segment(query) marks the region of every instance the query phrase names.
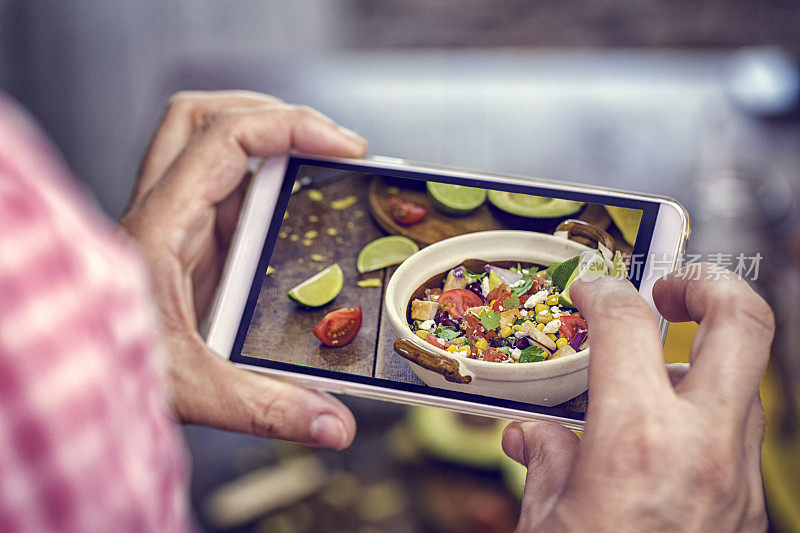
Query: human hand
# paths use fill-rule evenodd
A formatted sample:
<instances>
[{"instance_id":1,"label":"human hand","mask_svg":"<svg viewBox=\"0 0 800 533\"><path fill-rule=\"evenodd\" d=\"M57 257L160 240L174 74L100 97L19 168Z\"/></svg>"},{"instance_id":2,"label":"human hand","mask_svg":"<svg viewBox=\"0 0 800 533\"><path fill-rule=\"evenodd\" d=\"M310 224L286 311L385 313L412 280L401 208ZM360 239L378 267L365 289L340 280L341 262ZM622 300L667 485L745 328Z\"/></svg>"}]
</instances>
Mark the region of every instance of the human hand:
<instances>
[{"instance_id":1,"label":"human hand","mask_svg":"<svg viewBox=\"0 0 800 533\"><path fill-rule=\"evenodd\" d=\"M519 530L651 531L656 530L706 531L765 530L767 525L760 465L764 419L757 387L769 356L775 322L769 306L743 281L725 270L721 279L708 279L708 265L704 265L699 276L686 268L659 280L653 288L653 298L661 314L671 322L694 320L700 324L691 351L691 368L668 373L664 363L656 318L630 282L609 277L573 285L570 295L588 322L591 333L591 360L589 370L589 403L583 439L556 423L511 423L502 437L505 453L528 468Z\"/></svg>"},{"instance_id":2,"label":"human hand","mask_svg":"<svg viewBox=\"0 0 800 533\"><path fill-rule=\"evenodd\" d=\"M349 410L334 397L242 370L210 351L196 328L207 312L222 269L248 180L248 156L278 156L293 148L309 153L342 156L363 156L367 149L365 140L311 108L289 105L271 96L241 91L179 93L172 98L147 152L131 203L119 225L139 243L148 261L168 355L168 374L175 411L179 421L340 449L349 445L355 434L355 422Z\"/></svg>"}]
</instances>

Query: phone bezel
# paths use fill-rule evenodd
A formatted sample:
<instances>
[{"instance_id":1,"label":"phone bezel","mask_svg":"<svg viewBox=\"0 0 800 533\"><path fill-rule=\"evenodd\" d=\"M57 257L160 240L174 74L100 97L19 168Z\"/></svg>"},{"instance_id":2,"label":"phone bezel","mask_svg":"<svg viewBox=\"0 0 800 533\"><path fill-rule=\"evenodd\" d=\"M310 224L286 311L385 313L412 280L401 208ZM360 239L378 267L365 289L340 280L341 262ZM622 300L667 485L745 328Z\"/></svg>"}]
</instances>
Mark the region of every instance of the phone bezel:
<instances>
[{"instance_id":1,"label":"phone bezel","mask_svg":"<svg viewBox=\"0 0 800 533\"><path fill-rule=\"evenodd\" d=\"M655 254L663 255L670 271L679 266L689 233L688 215L682 206L670 198L593 186L579 185L536 178L525 178L419 164L393 158L377 157L362 159L348 159L295 153L265 160L253 178L243 205L237 228L219 288L207 322L206 342L219 356L230 360L243 314L251 294L251 290L265 243L273 242L280 227L280 219L273 220L275 210L281 197L287 202L294 182L287 177L290 159L361 167L359 171L378 173L382 171L406 171L454 180L469 185L477 180L515 186L544 188L556 191L587 194L653 202L658 204L647 261L642 267L646 273ZM516 420L544 419L556 421L574 429L582 428L585 421L526 410L475 402L433 394L403 390L331 377L311 375L293 371L235 362L238 366L320 390L415 405L423 405L446 408L466 413ZM657 278L642 276L639 291L656 313L651 294L652 285ZM662 337L666 330L666 323L660 316Z\"/></svg>"}]
</instances>

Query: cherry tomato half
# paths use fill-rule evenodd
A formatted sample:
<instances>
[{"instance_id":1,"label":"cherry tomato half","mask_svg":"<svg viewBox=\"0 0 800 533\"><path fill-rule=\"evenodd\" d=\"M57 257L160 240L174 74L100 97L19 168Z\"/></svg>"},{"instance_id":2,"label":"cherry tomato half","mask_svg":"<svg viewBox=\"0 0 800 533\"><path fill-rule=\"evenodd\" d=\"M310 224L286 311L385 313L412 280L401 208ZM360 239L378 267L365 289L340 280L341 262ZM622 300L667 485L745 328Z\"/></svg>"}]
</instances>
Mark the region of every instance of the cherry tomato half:
<instances>
[{"instance_id":1,"label":"cherry tomato half","mask_svg":"<svg viewBox=\"0 0 800 533\"><path fill-rule=\"evenodd\" d=\"M559 329L559 334L570 341L574 338L579 329L588 329L586 321L582 318L570 315L565 315L560 317L561 325Z\"/></svg>"},{"instance_id":2,"label":"cherry tomato half","mask_svg":"<svg viewBox=\"0 0 800 533\"><path fill-rule=\"evenodd\" d=\"M411 202L405 201L398 197L392 197L389 202L390 209L390 213L395 222L401 225L407 226L415 224L423 220L428 212L425 206Z\"/></svg>"},{"instance_id":3,"label":"cherry tomato half","mask_svg":"<svg viewBox=\"0 0 800 533\"><path fill-rule=\"evenodd\" d=\"M483 305L483 299L471 291L466 289L451 289L441 294L437 301L443 310L447 311L452 317L459 318L463 318L467 308L479 306Z\"/></svg>"},{"instance_id":4,"label":"cherry tomato half","mask_svg":"<svg viewBox=\"0 0 800 533\"><path fill-rule=\"evenodd\" d=\"M334 347L343 346L352 341L360 329L362 322L362 311L360 307L353 308L344 308L328 313L312 330L313 334L325 345Z\"/></svg>"}]
</instances>

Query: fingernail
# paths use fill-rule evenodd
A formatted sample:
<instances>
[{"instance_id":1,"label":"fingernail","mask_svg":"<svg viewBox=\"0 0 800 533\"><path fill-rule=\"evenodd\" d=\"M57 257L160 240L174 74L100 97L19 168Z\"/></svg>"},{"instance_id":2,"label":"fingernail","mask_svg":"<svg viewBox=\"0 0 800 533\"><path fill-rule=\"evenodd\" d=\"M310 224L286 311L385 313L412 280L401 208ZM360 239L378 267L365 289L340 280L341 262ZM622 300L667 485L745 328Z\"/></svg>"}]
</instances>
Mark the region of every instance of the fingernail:
<instances>
[{"instance_id":1,"label":"fingernail","mask_svg":"<svg viewBox=\"0 0 800 533\"><path fill-rule=\"evenodd\" d=\"M583 291L583 287L592 287L591 291L610 291L614 292L635 290L632 284L625 278L608 275L604 275L593 278L575 280L570 288L570 294L574 295ZM573 292L576 288L578 292Z\"/></svg>"},{"instance_id":2,"label":"fingernail","mask_svg":"<svg viewBox=\"0 0 800 533\"><path fill-rule=\"evenodd\" d=\"M524 465L524 439L522 430L518 424L512 423L505 428L502 439L502 446L504 451L510 458L519 463Z\"/></svg>"},{"instance_id":3,"label":"fingernail","mask_svg":"<svg viewBox=\"0 0 800 533\"><path fill-rule=\"evenodd\" d=\"M329 414L323 414L316 417L313 421L310 429L312 440L316 444L333 448L340 449L345 445L346 438L346 432L343 424L336 416Z\"/></svg>"},{"instance_id":4,"label":"fingernail","mask_svg":"<svg viewBox=\"0 0 800 533\"><path fill-rule=\"evenodd\" d=\"M360 143L365 143L367 140L352 130L342 126L338 126L338 130L343 134L350 138L359 142Z\"/></svg>"}]
</instances>

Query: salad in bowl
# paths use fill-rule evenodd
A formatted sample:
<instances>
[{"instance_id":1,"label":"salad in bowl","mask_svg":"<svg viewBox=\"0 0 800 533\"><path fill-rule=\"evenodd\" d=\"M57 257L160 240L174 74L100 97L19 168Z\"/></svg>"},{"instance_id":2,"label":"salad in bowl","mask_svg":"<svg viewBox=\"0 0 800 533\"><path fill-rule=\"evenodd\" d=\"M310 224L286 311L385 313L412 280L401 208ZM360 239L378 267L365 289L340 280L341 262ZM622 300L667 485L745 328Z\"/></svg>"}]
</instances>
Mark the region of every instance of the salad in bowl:
<instances>
[{"instance_id":1,"label":"salad in bowl","mask_svg":"<svg viewBox=\"0 0 800 533\"><path fill-rule=\"evenodd\" d=\"M588 347L588 330L586 322L570 302L567 290L571 274L576 271L579 255L546 267L525 262L466 260L457 266L428 280L413 293L407 312L409 326L417 336L432 346L467 358L498 363L520 364L540 362L573 354Z\"/></svg>"}]
</instances>

